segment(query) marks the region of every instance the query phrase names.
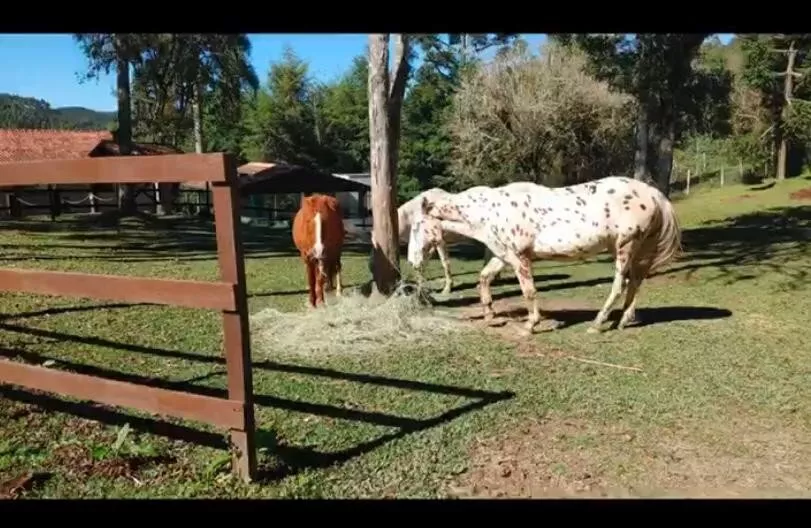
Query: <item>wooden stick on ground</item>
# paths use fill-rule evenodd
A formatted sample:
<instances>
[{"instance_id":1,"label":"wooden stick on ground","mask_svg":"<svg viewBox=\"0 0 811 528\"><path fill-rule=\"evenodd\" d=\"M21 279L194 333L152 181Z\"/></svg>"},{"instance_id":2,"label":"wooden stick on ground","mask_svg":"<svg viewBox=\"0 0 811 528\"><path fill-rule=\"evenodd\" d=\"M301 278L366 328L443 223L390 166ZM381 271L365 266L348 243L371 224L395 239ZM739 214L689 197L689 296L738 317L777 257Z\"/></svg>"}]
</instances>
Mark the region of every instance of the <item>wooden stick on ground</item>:
<instances>
[{"instance_id":1,"label":"wooden stick on ground","mask_svg":"<svg viewBox=\"0 0 811 528\"><path fill-rule=\"evenodd\" d=\"M620 365L593 360L571 356L564 356L566 357L580 362L610 367L627 370L631 370L640 372L644 371L641 368L637 367Z\"/></svg>"}]
</instances>

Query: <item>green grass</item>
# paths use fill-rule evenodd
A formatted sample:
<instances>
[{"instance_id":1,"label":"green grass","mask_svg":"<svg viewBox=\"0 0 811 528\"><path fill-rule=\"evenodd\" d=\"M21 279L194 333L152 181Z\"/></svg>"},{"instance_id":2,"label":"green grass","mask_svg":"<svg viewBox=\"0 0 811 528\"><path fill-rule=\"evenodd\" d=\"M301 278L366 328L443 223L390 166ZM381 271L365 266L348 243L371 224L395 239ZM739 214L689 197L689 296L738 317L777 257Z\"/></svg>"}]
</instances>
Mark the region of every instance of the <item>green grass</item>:
<instances>
[{"instance_id":1,"label":"green grass","mask_svg":"<svg viewBox=\"0 0 811 528\"><path fill-rule=\"evenodd\" d=\"M591 336L584 331L594 312L550 314L574 324L532 337L535 353L521 353L521 346L479 329L415 349L387 350L349 357L253 358L262 480L248 486L231 478L221 430L171 419L160 435L143 414L28 393L4 385L0 390L0 484L29 471L47 471L51 477L24 493L25 497L444 497L461 481L486 477L481 446L500 440L517 446L520 431L543 423L550 438L534 437L518 452L530 476L548 473L561 490L578 478L573 468L587 466L588 474L599 474L605 488L619 486L637 495L681 487L649 457L689 441L705 450L723 450L727 466L744 468L731 476L717 465L692 463L688 484L726 486L733 477L751 487L798 488L754 463L754 423L773 434L800 435L811 428L811 354L805 333L811 302L807 276L811 263L807 239L811 225L811 203L788 200L788 193L811 184L801 177L762 191L739 185L699 192L676 203L685 231L685 257L642 286L637 314L645 325ZM0 350L7 357L55 368L208 393L225 388L220 317L214 312L155 306L121 306L95 301L13 294L0 295ZM58 222L3 222L1 266L210 280L218 277L209 225L187 221L162 221L148 229L138 220L116 229L98 229L68 218ZM251 313L270 306L287 311L303 309L306 296L304 270L290 247L288 236L246 229L248 256L246 263ZM544 303L570 299L598 309L610 287L611 265L600 259L576 265L536 263L536 283ZM451 265L457 282L453 304L476 303L475 284L482 260L457 253ZM368 280L367 249L351 250L344 259L345 285L358 285ZM786 457L797 467L811 460L810 450L788 442ZM518 285L506 272L494 296L517 295ZM573 360L568 357L643 368L641 373ZM628 443L600 430L634 431ZM579 434L565 433L562 422L585 424ZM439 261L431 259L428 276L441 278ZM175 438L195 432L194 442ZM688 455L699 461L698 447Z\"/></svg>"}]
</instances>

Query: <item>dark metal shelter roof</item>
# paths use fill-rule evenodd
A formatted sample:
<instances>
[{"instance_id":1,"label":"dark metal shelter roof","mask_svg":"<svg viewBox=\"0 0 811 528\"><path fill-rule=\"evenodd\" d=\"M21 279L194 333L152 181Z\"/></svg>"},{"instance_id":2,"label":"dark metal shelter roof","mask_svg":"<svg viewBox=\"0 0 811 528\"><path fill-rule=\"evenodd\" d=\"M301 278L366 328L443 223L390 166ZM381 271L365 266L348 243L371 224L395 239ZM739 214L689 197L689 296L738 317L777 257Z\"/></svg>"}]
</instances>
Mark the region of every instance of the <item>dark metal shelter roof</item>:
<instances>
[{"instance_id":1,"label":"dark metal shelter roof","mask_svg":"<svg viewBox=\"0 0 811 528\"><path fill-rule=\"evenodd\" d=\"M296 165L251 162L237 168L240 176L240 191L242 195L253 194L271 194L333 192L363 192L371 189L368 185L348 179L332 175L316 170Z\"/></svg>"},{"instance_id":2,"label":"dark metal shelter roof","mask_svg":"<svg viewBox=\"0 0 811 528\"><path fill-rule=\"evenodd\" d=\"M329 193L338 192L362 192L371 190L369 185L302 166L280 163L249 162L237 168L240 185L240 194L244 195L261 194ZM204 188L204 184L196 185L189 182L183 186Z\"/></svg>"}]
</instances>

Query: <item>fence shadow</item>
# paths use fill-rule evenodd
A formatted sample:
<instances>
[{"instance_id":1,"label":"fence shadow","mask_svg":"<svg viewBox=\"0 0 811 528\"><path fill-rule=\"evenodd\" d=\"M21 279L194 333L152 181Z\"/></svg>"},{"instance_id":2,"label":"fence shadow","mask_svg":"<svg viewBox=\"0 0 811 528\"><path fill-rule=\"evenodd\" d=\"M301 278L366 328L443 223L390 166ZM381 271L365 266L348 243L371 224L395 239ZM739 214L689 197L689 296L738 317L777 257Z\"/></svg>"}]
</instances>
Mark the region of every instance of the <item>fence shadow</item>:
<instances>
[{"instance_id":1,"label":"fence shadow","mask_svg":"<svg viewBox=\"0 0 811 528\"><path fill-rule=\"evenodd\" d=\"M395 432L361 442L350 448L336 452L321 452L310 447L286 445L271 441L272 433L261 429L257 431L258 447L268 447L279 463L261 468L260 479L266 481L281 479L307 469L328 467L370 452L396 439L446 423L465 414L514 397L513 392L497 392L379 376L344 372L336 370L265 361L253 362L253 367L268 371L321 377L402 389L459 396L475 400L461 406L449 409L434 417L426 419L417 419L373 411L367 411L287 399L264 394L254 394L256 405L395 428ZM0 355L36 364L54 359L60 367L77 373L172 390L178 390L215 397L226 397L226 390L196 384L206 378L224 374L224 358L119 343L99 338L92 338L4 323L0 323L0 330L79 343L89 344L165 357L220 365L220 369L194 380L172 381L83 364L59 358L53 358L34 352L9 348L0 348ZM140 431L219 449L227 449L225 435L198 430L190 427L147 418L135 417L118 410L112 410L98 404L70 402L48 395L19 390L0 385L0 396L14 400L33 404L48 410L63 412L113 425L129 424Z\"/></svg>"},{"instance_id":2,"label":"fence shadow","mask_svg":"<svg viewBox=\"0 0 811 528\"><path fill-rule=\"evenodd\" d=\"M210 260L216 258L216 238L213 220L181 216L151 217L143 215L127 219L117 227L95 224L94 217L84 216L62 217L54 222L47 219L41 221L8 219L0 219L0 229L36 233L55 233L60 241L41 244L3 244L4 248L12 251L16 249L24 250L25 254L18 257L13 255L6 256L3 260L27 260L33 258L41 260L58 260L64 257L47 253L51 249L77 249L77 254L71 254L70 259L102 259L117 262L133 262L163 260L180 261ZM294 246L290 230L247 225L241 225L240 229L243 240L243 248L246 258L268 258L297 256L298 252ZM349 239L344 246L344 252L366 254L369 250L368 244ZM30 250L41 250L41 254L32 255ZM113 248L117 254L108 253Z\"/></svg>"}]
</instances>

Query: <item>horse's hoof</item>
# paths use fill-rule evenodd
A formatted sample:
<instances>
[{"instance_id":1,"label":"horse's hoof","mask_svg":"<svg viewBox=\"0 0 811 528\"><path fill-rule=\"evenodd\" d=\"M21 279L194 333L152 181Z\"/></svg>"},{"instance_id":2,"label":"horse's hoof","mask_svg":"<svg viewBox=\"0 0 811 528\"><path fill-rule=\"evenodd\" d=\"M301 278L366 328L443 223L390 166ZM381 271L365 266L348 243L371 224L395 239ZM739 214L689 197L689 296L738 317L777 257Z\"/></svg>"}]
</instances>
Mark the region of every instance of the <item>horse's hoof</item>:
<instances>
[{"instance_id":1,"label":"horse's hoof","mask_svg":"<svg viewBox=\"0 0 811 528\"><path fill-rule=\"evenodd\" d=\"M597 334L602 333L602 329L600 327L596 326L591 326L587 328L586 332L589 334Z\"/></svg>"},{"instance_id":2,"label":"horse's hoof","mask_svg":"<svg viewBox=\"0 0 811 528\"><path fill-rule=\"evenodd\" d=\"M450 295L451 291L451 287L447 287L440 291L441 296L442 295Z\"/></svg>"}]
</instances>

